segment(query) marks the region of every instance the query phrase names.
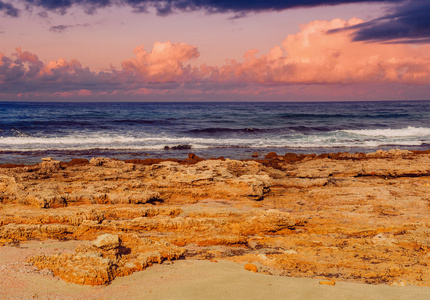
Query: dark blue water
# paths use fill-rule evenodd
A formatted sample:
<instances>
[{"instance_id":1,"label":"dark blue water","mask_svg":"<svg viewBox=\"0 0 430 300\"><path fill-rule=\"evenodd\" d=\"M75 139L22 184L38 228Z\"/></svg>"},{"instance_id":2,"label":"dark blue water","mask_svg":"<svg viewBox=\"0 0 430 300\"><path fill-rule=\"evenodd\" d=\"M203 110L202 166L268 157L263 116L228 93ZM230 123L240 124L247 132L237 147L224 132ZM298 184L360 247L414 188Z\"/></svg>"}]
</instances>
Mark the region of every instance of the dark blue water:
<instances>
[{"instance_id":1,"label":"dark blue water","mask_svg":"<svg viewBox=\"0 0 430 300\"><path fill-rule=\"evenodd\" d=\"M422 150L430 148L430 101L406 101L400 102L263 103L22 103L0 102L0 163L18 162L33 163L48 155L63 160L79 157L105 156L121 158L168 157L185 158L190 151L204 157L249 158L253 152L275 151L281 154L286 152L307 153L342 152L369 152L379 149L401 148ZM170 150L179 144L191 149Z\"/></svg>"}]
</instances>

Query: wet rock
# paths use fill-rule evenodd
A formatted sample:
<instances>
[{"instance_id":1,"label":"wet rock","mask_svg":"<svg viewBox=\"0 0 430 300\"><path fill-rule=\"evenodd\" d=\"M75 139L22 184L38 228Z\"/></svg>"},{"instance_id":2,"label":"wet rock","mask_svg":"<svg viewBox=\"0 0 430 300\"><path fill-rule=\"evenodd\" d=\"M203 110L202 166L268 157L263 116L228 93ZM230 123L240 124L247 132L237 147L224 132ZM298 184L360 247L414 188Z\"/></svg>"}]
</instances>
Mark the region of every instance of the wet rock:
<instances>
[{"instance_id":1,"label":"wet rock","mask_svg":"<svg viewBox=\"0 0 430 300\"><path fill-rule=\"evenodd\" d=\"M265 156L266 159L271 159L278 158L278 156L276 152L270 152L266 155Z\"/></svg>"},{"instance_id":2,"label":"wet rock","mask_svg":"<svg viewBox=\"0 0 430 300\"><path fill-rule=\"evenodd\" d=\"M192 148L192 146L190 145L182 144L184 145L170 146L172 147L166 146L165 145L164 150L187 150Z\"/></svg>"},{"instance_id":3,"label":"wet rock","mask_svg":"<svg viewBox=\"0 0 430 300\"><path fill-rule=\"evenodd\" d=\"M67 166L81 166L89 164L89 161L86 159L74 158L69 162L68 161Z\"/></svg>"},{"instance_id":4,"label":"wet rock","mask_svg":"<svg viewBox=\"0 0 430 300\"><path fill-rule=\"evenodd\" d=\"M299 161L300 159L298 155L294 153L286 153L284 156L284 161L288 162L292 162Z\"/></svg>"}]
</instances>

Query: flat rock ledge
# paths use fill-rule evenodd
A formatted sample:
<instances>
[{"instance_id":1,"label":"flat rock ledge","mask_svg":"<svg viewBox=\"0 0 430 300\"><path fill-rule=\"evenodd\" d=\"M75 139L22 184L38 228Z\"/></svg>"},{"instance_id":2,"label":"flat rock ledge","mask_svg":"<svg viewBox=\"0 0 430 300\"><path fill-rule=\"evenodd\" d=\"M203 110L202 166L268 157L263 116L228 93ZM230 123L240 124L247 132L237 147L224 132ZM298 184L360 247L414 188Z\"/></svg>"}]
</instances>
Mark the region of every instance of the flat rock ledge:
<instances>
[{"instance_id":1,"label":"flat rock ledge","mask_svg":"<svg viewBox=\"0 0 430 300\"><path fill-rule=\"evenodd\" d=\"M121 239L118 235L107 234L98 236L92 245L76 247L75 253L65 253L50 255L42 255L32 257L27 261L40 269L47 269L51 270L53 274L69 282L88 285L101 285L110 283L116 277L127 276L134 272L143 270L155 263L162 263L165 259L170 261L180 257L184 254L185 250L170 243L161 240L157 241L132 235L123 234Z\"/></svg>"},{"instance_id":2,"label":"flat rock ledge","mask_svg":"<svg viewBox=\"0 0 430 300\"><path fill-rule=\"evenodd\" d=\"M90 285L108 284L117 277L144 270L153 264L173 261L177 259L228 260L250 266L259 273L285 276L317 278L331 282L349 281L373 284L406 285L430 285L430 152L391 150L372 153L304 155L270 153L261 159L242 161L224 159L204 160L191 154L187 160L143 160L121 161L107 158L75 159L67 163L45 158L40 164L25 166L8 165L0 166L0 245L20 246L31 240L83 241L73 252L61 252L31 257L27 260L37 268L50 270L56 276L68 282Z\"/></svg>"}]
</instances>

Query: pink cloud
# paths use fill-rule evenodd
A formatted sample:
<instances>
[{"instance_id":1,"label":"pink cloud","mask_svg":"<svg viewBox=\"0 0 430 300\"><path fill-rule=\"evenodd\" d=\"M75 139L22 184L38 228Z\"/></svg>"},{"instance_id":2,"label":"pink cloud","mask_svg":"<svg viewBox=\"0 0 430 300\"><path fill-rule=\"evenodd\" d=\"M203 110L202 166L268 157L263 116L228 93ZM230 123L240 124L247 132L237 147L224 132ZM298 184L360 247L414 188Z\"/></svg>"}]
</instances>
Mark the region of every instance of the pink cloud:
<instances>
[{"instance_id":1,"label":"pink cloud","mask_svg":"<svg viewBox=\"0 0 430 300\"><path fill-rule=\"evenodd\" d=\"M168 41L166 42L158 42L154 43L152 51L150 53L146 52L143 46L137 47L134 51L136 57L122 62L122 66L125 71L138 74L148 81L158 82L181 81L191 72L191 68L188 64L186 67L183 63L198 57L199 53L197 47L181 43L172 43Z\"/></svg>"},{"instance_id":2,"label":"pink cloud","mask_svg":"<svg viewBox=\"0 0 430 300\"><path fill-rule=\"evenodd\" d=\"M426 84L430 82L430 46L412 46L404 44L385 44L358 42L353 42L349 31L338 31L329 35L328 30L349 27L363 22L355 18L348 21L337 19L330 21L314 21L302 26L300 33L289 35L282 43L282 47L276 46L266 55L257 56L257 51L251 50L245 53L243 62L230 61L227 65L218 68L222 78L228 80L235 78L240 81L257 82L265 84L282 83L290 84L303 83L348 83L372 81L387 82L397 82L419 84Z\"/></svg>"},{"instance_id":3,"label":"pink cloud","mask_svg":"<svg viewBox=\"0 0 430 300\"><path fill-rule=\"evenodd\" d=\"M55 73L72 73L80 69L82 69L82 66L80 62L75 59L70 60L72 61L67 61L67 59L63 58L61 58L55 61L51 61L44 65L42 72L41 70L41 75L45 74L49 75L53 75Z\"/></svg>"},{"instance_id":4,"label":"pink cloud","mask_svg":"<svg viewBox=\"0 0 430 300\"><path fill-rule=\"evenodd\" d=\"M97 73L82 65L78 60L62 58L44 63L35 54L17 48L15 53L9 57L0 52L0 98L9 99L17 96L18 90L20 97L61 97L87 99L109 97L117 99L118 95L126 97L172 97L162 99L176 99L174 95L182 95L196 99L229 99L234 100L241 97L245 99L259 99L266 96L278 100L284 100L287 94L290 100L315 99L354 99L422 99L428 97L430 78L430 45L417 45L352 42L352 30L340 30L328 32L333 29L348 28L363 21L358 19L344 20L337 19L330 21L314 21L303 25L298 33L289 35L282 41L281 45L275 46L266 54L260 54L255 50L248 50L241 61L230 60L223 66L210 66L203 64L199 67L191 67L189 62L200 57L197 47L183 43L155 42L150 53L140 46L134 50L135 56L122 62L122 68L117 70L113 68Z\"/></svg>"},{"instance_id":5,"label":"pink cloud","mask_svg":"<svg viewBox=\"0 0 430 300\"><path fill-rule=\"evenodd\" d=\"M54 93L54 95L62 98L81 97L85 97L93 95L93 94L91 91L84 89L80 90L79 90L67 92L58 92Z\"/></svg>"},{"instance_id":6,"label":"pink cloud","mask_svg":"<svg viewBox=\"0 0 430 300\"><path fill-rule=\"evenodd\" d=\"M19 60L23 62L27 62L32 64L36 64L40 62L37 55L34 54L30 52L26 51L23 52L20 46L19 48L16 48L17 53L16 55Z\"/></svg>"}]
</instances>

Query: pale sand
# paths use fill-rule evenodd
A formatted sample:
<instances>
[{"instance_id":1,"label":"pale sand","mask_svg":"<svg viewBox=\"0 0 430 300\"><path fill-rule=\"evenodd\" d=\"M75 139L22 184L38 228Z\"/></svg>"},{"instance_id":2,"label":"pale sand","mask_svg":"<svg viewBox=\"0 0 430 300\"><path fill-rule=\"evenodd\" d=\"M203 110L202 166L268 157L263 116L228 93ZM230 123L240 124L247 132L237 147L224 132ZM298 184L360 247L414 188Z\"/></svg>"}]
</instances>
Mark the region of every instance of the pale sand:
<instances>
[{"instance_id":1,"label":"pale sand","mask_svg":"<svg viewBox=\"0 0 430 300\"><path fill-rule=\"evenodd\" d=\"M346 282L336 282L335 286L320 285L318 279L309 279L272 276L250 272L245 270L243 265L227 261L214 262L198 260L180 260L160 265L155 265L141 272L137 272L129 276L117 278L108 286L83 286L67 283L44 272L39 272L24 262L31 255L62 251L71 251L79 242L55 242L45 241L24 243L19 247L0 246L0 299L415 299L430 299L430 287L404 286L369 285Z\"/></svg>"}]
</instances>

